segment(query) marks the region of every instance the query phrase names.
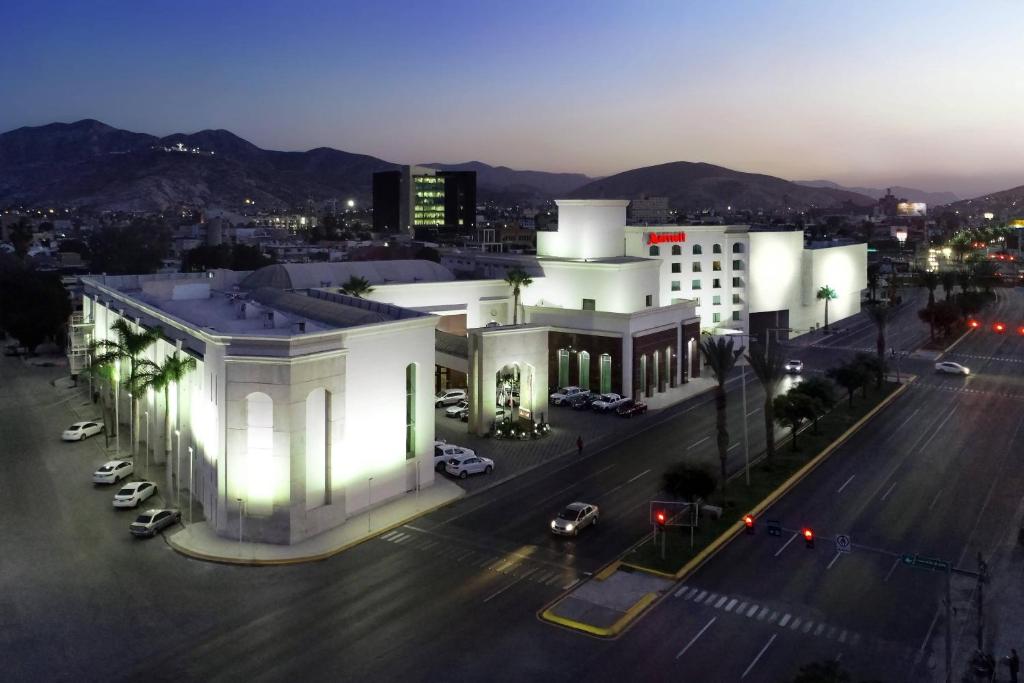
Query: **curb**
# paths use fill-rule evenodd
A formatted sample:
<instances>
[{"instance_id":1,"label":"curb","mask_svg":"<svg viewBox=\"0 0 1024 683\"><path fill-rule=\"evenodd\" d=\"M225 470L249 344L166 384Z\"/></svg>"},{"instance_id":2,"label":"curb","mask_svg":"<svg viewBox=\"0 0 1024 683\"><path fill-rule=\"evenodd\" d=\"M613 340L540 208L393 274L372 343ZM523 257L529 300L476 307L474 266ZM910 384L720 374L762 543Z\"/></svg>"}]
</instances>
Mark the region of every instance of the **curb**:
<instances>
[{"instance_id":1,"label":"curb","mask_svg":"<svg viewBox=\"0 0 1024 683\"><path fill-rule=\"evenodd\" d=\"M604 638L610 638L618 635L642 612L658 598L658 593L647 593L628 609L618 620L608 627L598 627L557 615L551 612L551 608L547 609L541 614L541 618L551 623L555 623L574 630L581 631Z\"/></svg>"}]
</instances>

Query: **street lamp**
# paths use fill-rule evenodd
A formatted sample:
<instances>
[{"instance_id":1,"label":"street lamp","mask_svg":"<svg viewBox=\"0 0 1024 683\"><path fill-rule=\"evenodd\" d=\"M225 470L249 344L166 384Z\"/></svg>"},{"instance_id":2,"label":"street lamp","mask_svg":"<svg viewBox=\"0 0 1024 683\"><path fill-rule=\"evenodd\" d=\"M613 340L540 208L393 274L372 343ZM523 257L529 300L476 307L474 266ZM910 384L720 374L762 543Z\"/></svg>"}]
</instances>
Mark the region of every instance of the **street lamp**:
<instances>
[{"instance_id":1,"label":"street lamp","mask_svg":"<svg viewBox=\"0 0 1024 683\"><path fill-rule=\"evenodd\" d=\"M133 456L136 455L136 447L134 427L134 413L132 410L132 414L130 420L130 436L131 452ZM133 400L133 396L132 392L126 392L128 393L130 405L134 407Z\"/></svg>"},{"instance_id":2,"label":"street lamp","mask_svg":"<svg viewBox=\"0 0 1024 683\"><path fill-rule=\"evenodd\" d=\"M144 411L146 422L146 468L147 478L150 474L149 470L150 450L150 422L149 411Z\"/></svg>"},{"instance_id":3,"label":"street lamp","mask_svg":"<svg viewBox=\"0 0 1024 683\"><path fill-rule=\"evenodd\" d=\"M368 478L368 502L367 507L368 529L368 533L372 531L371 513L372 491L372 484L373 478L372 476Z\"/></svg>"},{"instance_id":4,"label":"street lamp","mask_svg":"<svg viewBox=\"0 0 1024 683\"><path fill-rule=\"evenodd\" d=\"M239 524L239 556L241 559L242 553L243 527L244 507L244 499L237 496L236 500L238 504Z\"/></svg>"},{"instance_id":5,"label":"street lamp","mask_svg":"<svg viewBox=\"0 0 1024 683\"><path fill-rule=\"evenodd\" d=\"M114 368L115 398L115 426L116 448L116 453L119 458L120 455L120 437L119 406L119 397L120 375L119 371L120 361L115 359Z\"/></svg>"},{"instance_id":6,"label":"street lamp","mask_svg":"<svg viewBox=\"0 0 1024 683\"><path fill-rule=\"evenodd\" d=\"M180 463L181 447L180 430L176 429L174 433L177 439L176 460L176 466L174 476L172 479L175 485L176 505L180 508L180 471L181 467Z\"/></svg>"}]
</instances>

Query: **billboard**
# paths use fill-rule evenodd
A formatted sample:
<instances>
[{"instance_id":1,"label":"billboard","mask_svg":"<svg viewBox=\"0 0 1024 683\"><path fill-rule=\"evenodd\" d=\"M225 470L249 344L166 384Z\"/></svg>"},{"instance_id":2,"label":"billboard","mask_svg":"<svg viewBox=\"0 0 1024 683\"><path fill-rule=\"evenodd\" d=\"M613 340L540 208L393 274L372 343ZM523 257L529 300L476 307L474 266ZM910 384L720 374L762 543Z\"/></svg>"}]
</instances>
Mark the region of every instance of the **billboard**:
<instances>
[{"instance_id":1,"label":"billboard","mask_svg":"<svg viewBox=\"0 0 1024 683\"><path fill-rule=\"evenodd\" d=\"M897 216L906 217L914 217L925 216L927 211L927 207L926 203L920 202L899 202L897 205Z\"/></svg>"}]
</instances>

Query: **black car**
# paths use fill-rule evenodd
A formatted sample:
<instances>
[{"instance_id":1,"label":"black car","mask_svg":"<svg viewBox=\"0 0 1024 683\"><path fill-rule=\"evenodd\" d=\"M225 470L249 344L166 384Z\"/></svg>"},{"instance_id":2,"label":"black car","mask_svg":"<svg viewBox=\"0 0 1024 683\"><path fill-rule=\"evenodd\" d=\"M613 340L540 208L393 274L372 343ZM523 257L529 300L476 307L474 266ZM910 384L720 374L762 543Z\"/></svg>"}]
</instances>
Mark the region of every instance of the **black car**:
<instances>
[{"instance_id":1,"label":"black car","mask_svg":"<svg viewBox=\"0 0 1024 683\"><path fill-rule=\"evenodd\" d=\"M592 403L596 400L597 396L589 393L585 394L580 393L569 397L562 404L577 410L585 410L589 409Z\"/></svg>"},{"instance_id":2,"label":"black car","mask_svg":"<svg viewBox=\"0 0 1024 683\"><path fill-rule=\"evenodd\" d=\"M632 399L628 399L616 409L616 413L621 417L631 417L645 413L647 410L647 404L642 402L635 401Z\"/></svg>"}]
</instances>

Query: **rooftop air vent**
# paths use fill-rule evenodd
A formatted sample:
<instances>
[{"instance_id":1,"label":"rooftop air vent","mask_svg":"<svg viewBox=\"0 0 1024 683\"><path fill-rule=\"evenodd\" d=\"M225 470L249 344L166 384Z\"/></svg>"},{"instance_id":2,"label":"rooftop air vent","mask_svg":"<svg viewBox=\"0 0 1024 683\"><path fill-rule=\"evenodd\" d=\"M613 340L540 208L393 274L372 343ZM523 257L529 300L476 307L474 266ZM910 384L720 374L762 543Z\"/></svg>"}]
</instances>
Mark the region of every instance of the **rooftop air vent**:
<instances>
[{"instance_id":1,"label":"rooftop air vent","mask_svg":"<svg viewBox=\"0 0 1024 683\"><path fill-rule=\"evenodd\" d=\"M263 327L267 329L271 329L274 328L274 313L271 311L266 311L264 314Z\"/></svg>"},{"instance_id":2,"label":"rooftop air vent","mask_svg":"<svg viewBox=\"0 0 1024 683\"><path fill-rule=\"evenodd\" d=\"M306 332L306 321L297 321L292 324L292 332L298 334L302 334Z\"/></svg>"}]
</instances>

